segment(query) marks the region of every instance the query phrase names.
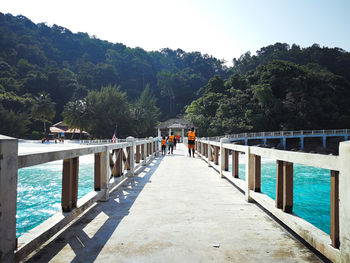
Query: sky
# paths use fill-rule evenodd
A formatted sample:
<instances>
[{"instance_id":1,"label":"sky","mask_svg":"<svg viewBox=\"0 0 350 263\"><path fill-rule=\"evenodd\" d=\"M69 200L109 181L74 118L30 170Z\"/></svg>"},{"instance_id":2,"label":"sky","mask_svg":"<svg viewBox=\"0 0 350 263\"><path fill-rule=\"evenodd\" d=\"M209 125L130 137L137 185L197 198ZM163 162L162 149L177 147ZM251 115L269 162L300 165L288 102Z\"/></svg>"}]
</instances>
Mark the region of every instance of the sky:
<instances>
[{"instance_id":1,"label":"sky","mask_svg":"<svg viewBox=\"0 0 350 263\"><path fill-rule=\"evenodd\" d=\"M299 45L306 48L317 42L320 46L337 47L350 51L350 0L97 0L0 0L0 12L16 15L24 15L35 23L45 22L50 26L54 24L67 28L74 33L79 32L85 32L92 36L115 43L122 43L130 47L140 47L148 51L157 50L164 48L181 49L187 52L198 51L226 61L228 65L232 65L233 58L238 58L248 50L253 54L262 47L279 42Z\"/></svg>"}]
</instances>

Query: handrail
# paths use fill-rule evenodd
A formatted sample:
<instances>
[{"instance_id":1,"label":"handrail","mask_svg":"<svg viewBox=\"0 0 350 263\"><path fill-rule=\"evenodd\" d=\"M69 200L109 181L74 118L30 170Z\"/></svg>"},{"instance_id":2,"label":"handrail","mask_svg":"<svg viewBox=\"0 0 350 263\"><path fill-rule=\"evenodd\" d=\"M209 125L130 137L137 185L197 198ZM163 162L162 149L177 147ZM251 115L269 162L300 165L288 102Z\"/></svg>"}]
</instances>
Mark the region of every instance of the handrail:
<instances>
[{"instance_id":1,"label":"handrail","mask_svg":"<svg viewBox=\"0 0 350 263\"><path fill-rule=\"evenodd\" d=\"M114 186L118 185L129 177L134 176L136 169L143 166L155 156L159 150L158 138L138 139L131 137L125 138L124 142L112 143L109 139L107 144L102 144L91 146L81 146L77 148L45 152L18 154L18 139L0 135L0 176L1 180L0 187L0 197L1 211L7 211L4 213L0 213L0 232L2 236L8 237L0 242L0 262L15 261L20 261L64 227L96 201L106 201L109 197L109 192ZM15 251L12 249L17 248L16 231L16 212L17 178L18 169L32 166L58 160L63 160L62 177L62 196L61 201L62 211L67 213L52 225L46 225L45 228L41 227L38 234L33 238L33 234L25 234L18 239L19 248ZM89 154L94 154L94 191L85 198L83 203L77 203L78 189L79 157Z\"/></svg>"},{"instance_id":2,"label":"handrail","mask_svg":"<svg viewBox=\"0 0 350 263\"><path fill-rule=\"evenodd\" d=\"M349 209L350 195L349 191L350 165L350 142L340 142L339 156L326 155L287 151L253 146L247 146L231 143L229 138L222 136L219 143L208 138L197 139L195 148L199 156L208 163L208 166L214 167L221 175L229 180L244 192L248 202L255 201L276 217L295 232L316 249L334 262L340 262L350 256L348 248L350 244L350 231L343 229L350 229L350 213ZM293 204L293 165L294 163L326 169L330 170L331 182L331 234L328 235L304 220L292 214ZM261 175L261 158L276 159L276 197L274 201L265 194L260 193ZM239 178L239 171L238 166L239 162L238 153L245 152L245 182ZM230 151L232 154L232 172L228 172ZM349 130L332 130L332 133L343 134ZM303 134L313 133L311 131L299 131ZM295 130L289 133L296 134ZM324 130L315 132L328 132ZM343 232L339 231L341 225ZM283 132L285 136L288 132Z\"/></svg>"}]
</instances>

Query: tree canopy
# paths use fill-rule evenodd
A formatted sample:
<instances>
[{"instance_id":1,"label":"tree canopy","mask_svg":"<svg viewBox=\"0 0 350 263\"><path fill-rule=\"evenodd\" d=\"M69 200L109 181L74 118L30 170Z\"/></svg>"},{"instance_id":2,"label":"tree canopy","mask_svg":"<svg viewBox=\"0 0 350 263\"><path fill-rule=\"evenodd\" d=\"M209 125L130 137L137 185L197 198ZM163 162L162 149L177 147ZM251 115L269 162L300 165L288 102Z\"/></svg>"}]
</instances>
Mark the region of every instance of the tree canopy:
<instances>
[{"instance_id":1,"label":"tree canopy","mask_svg":"<svg viewBox=\"0 0 350 263\"><path fill-rule=\"evenodd\" d=\"M199 52L186 52L180 49L174 50L167 48L156 51L148 52L140 48L130 48L121 43L112 43L95 38L81 32L74 34L68 29L57 25L48 26L44 23L35 24L25 17L0 13L0 133L17 137L34 137L43 132L42 125L63 120L72 128L86 129L93 137L103 138L111 137L117 124L120 137L131 135L138 136L149 136L155 133L154 127L156 122L183 115L197 126L201 136L240 132L255 131L345 128L350 119L349 105L350 99L350 53L340 48L319 47L316 43L310 47L302 48L296 44L276 43L262 48L252 55L249 51L233 61L233 67L227 68L223 61ZM45 108L46 112L39 107L38 93L50 99Z\"/></svg>"},{"instance_id":2,"label":"tree canopy","mask_svg":"<svg viewBox=\"0 0 350 263\"><path fill-rule=\"evenodd\" d=\"M57 122L62 120L62 114L67 103L71 106L75 103L85 99L88 94L94 91L99 92L101 87L114 86L119 87L120 92L124 92L130 105L136 103L147 85L154 99L155 105L159 110L157 120L164 120L184 113L184 106L197 98L196 92L207 83L211 76L218 74L223 78L227 77L228 72L224 62L213 57L199 52L185 52L181 49L173 50L167 48L157 51L147 52L141 48L130 48L121 43L112 43L91 37L87 34L80 32L74 35L69 29L56 25L48 26L44 23L35 24L23 16L15 16L0 13L0 95L8 99L0 101L3 107L4 112L12 111L23 116L29 116L30 108L21 98L32 98L39 93L49 94L55 106L56 113L51 122ZM27 130L23 129L15 136L28 136L37 126L33 119L28 118ZM0 129L0 133L5 133L5 129ZM102 133L92 134L101 137Z\"/></svg>"}]
</instances>

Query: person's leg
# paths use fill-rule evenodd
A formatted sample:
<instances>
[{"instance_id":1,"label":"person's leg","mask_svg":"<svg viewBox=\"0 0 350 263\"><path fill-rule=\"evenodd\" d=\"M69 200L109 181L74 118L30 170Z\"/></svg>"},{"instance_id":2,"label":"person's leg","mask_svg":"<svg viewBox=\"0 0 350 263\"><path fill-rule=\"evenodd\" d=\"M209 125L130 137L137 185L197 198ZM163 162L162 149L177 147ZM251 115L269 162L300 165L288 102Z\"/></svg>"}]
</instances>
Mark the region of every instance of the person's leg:
<instances>
[{"instance_id":1,"label":"person's leg","mask_svg":"<svg viewBox=\"0 0 350 263\"><path fill-rule=\"evenodd\" d=\"M193 147L192 149L192 157L194 158L195 157L194 152L195 154L195 149Z\"/></svg>"}]
</instances>

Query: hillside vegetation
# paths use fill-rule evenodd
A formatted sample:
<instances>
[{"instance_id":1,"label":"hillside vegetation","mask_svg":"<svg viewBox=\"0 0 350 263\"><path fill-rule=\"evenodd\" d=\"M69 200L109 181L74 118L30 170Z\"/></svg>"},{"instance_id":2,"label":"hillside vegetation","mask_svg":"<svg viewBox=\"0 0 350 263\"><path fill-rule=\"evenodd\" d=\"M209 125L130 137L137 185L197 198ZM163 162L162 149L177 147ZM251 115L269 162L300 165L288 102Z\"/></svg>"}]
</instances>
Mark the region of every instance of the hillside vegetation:
<instances>
[{"instance_id":1,"label":"hillside vegetation","mask_svg":"<svg viewBox=\"0 0 350 263\"><path fill-rule=\"evenodd\" d=\"M180 49L174 50L167 48L157 51L148 52L140 48L131 48L119 43L110 43L81 32L74 34L68 29L56 25L48 26L44 23L35 24L25 17L0 14L0 134L26 138L37 138L43 136L49 125L63 119L70 127L87 130L93 137L108 138L112 136L115 126L118 125L118 137L154 135L156 122L183 115L197 126L199 136L209 136L241 132L258 131L347 128L350 122L350 53L340 48L321 47L316 44L306 48L280 43L261 48L254 56L248 52L233 61L233 67L227 68L223 61L199 52L186 52Z\"/></svg>"},{"instance_id":2,"label":"hillside vegetation","mask_svg":"<svg viewBox=\"0 0 350 263\"><path fill-rule=\"evenodd\" d=\"M15 16L0 13L0 133L19 137L35 135L42 131L41 126L45 119L49 123L62 120L62 113L66 105L77 108L85 108L84 120L89 120L84 124L75 124L75 126L83 126L96 137L103 137L107 135L97 131L103 129L110 137L113 133L115 125L118 124L121 137L131 134L128 128L138 126L141 122L146 122L149 114L147 110L153 109L153 122L143 123L142 128L132 129L135 136L146 136L154 133L153 126L157 120L164 120L184 113L184 106L192 102L196 97L196 92L207 83L210 78L216 74L224 78L228 76L224 62L213 57L196 52L185 52L181 49L173 50L166 48L159 51L147 52L141 48L130 48L120 43L112 43L100 40L85 33L73 34L69 29L54 25L50 27L43 23L35 24L23 16ZM54 112L50 114L33 114L31 107L35 103L43 103L43 101L54 103ZM107 90L101 87L107 87L115 89L115 95L119 92L126 104L119 110L118 103L102 98L106 95ZM94 96L106 108L99 108L100 114L92 114L96 107L91 99L85 100ZM80 114L76 109L69 119L74 121ZM139 100L149 103L145 112ZM149 98L139 97L146 88L150 89L146 92ZM92 127L98 122L103 128ZM106 110L110 113L107 121ZM125 114L124 118L115 115ZM107 107L113 105L113 110ZM68 109L67 114L73 111ZM96 92L101 94L97 96Z\"/></svg>"},{"instance_id":3,"label":"hillside vegetation","mask_svg":"<svg viewBox=\"0 0 350 263\"><path fill-rule=\"evenodd\" d=\"M349 128L350 120L350 53L338 48L321 48L316 44L307 48L301 48L295 44L291 47L287 44L278 43L260 49L253 57L249 52L234 61L234 66L230 70L232 74L226 79L216 75L211 79L203 90L202 96L191 103L186 110L186 118L196 124L201 136L213 136L221 134L229 134L242 132L317 129Z\"/></svg>"}]
</instances>

